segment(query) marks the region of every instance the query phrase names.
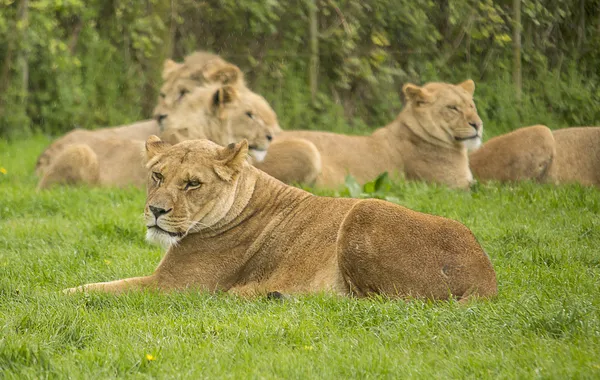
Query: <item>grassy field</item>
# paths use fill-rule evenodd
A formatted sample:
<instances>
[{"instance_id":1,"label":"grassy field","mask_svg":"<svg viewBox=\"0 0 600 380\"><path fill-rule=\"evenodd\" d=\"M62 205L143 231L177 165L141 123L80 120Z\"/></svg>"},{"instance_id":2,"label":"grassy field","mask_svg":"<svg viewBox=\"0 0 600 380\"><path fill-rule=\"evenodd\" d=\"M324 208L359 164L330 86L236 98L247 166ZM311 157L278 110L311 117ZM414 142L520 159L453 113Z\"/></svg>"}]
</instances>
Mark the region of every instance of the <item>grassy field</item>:
<instances>
[{"instance_id":1,"label":"grassy field","mask_svg":"<svg viewBox=\"0 0 600 380\"><path fill-rule=\"evenodd\" d=\"M556 187L525 183L517 185L480 184L470 193L417 183L393 183L377 194L414 209L457 219L471 228L492 259L499 280L499 296L491 301L477 301L464 306L451 302L392 301L380 298L361 300L323 295L304 296L284 301L246 300L223 294L201 294L190 292L175 294L140 293L117 296L90 294L64 296L59 290L85 283L149 274L163 255L159 248L145 243L142 216L145 194L140 190L61 188L36 194L33 164L48 140L40 137L0 145L0 195L0 378L147 378L382 378L600 378L600 190L572 185Z\"/></svg>"}]
</instances>

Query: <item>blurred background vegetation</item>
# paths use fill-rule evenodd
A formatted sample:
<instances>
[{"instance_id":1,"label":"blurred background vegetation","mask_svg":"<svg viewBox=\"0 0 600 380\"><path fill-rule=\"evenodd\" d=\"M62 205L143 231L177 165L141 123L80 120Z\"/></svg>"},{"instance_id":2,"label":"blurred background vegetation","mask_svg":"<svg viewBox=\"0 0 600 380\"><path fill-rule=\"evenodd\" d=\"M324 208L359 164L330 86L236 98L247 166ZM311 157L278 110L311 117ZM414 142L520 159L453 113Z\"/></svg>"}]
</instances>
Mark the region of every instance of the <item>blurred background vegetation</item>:
<instances>
[{"instance_id":1,"label":"blurred background vegetation","mask_svg":"<svg viewBox=\"0 0 600 380\"><path fill-rule=\"evenodd\" d=\"M285 128L308 128L361 133L389 122L401 108L401 87L405 82L422 83L434 80L457 82L470 78L477 82L476 101L489 137L521 126L540 123L556 128L572 125L594 125L600 122L600 0L251 0L0 0L0 138L24 137L36 131L57 136L77 126L88 128L116 125L149 118L157 97L163 60L170 57L179 60L196 49L216 52L245 71L250 87L270 100Z\"/></svg>"}]
</instances>

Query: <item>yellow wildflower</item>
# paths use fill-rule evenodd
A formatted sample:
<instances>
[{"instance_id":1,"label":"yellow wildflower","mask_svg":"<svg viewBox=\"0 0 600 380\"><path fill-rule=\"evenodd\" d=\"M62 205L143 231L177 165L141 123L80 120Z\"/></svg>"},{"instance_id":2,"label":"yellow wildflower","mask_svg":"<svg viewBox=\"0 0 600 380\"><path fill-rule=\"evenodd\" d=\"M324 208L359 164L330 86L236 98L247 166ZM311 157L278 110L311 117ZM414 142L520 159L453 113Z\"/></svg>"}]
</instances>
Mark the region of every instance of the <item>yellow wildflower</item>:
<instances>
[{"instance_id":1,"label":"yellow wildflower","mask_svg":"<svg viewBox=\"0 0 600 380\"><path fill-rule=\"evenodd\" d=\"M7 174L7 170L3 167L0 167L0 173L4 174L5 175Z\"/></svg>"},{"instance_id":2,"label":"yellow wildflower","mask_svg":"<svg viewBox=\"0 0 600 380\"><path fill-rule=\"evenodd\" d=\"M146 354L145 356L146 360L151 361L157 360L156 359L156 357L154 355L150 354Z\"/></svg>"}]
</instances>

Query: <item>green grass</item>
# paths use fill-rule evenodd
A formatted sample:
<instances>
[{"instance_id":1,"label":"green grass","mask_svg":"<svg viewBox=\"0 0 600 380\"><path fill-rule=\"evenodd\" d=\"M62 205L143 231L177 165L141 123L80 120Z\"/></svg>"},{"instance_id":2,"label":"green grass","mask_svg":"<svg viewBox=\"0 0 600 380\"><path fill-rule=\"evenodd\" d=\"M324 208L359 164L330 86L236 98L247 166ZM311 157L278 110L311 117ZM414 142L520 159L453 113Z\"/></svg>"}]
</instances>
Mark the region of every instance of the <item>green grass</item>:
<instances>
[{"instance_id":1,"label":"green grass","mask_svg":"<svg viewBox=\"0 0 600 380\"><path fill-rule=\"evenodd\" d=\"M159 248L146 244L141 216L145 196L142 190L63 188L35 193L34 161L48 140L39 136L29 141L0 142L0 164L7 172L0 175L0 378L147 378L365 378L600 378L600 190L575 186L549 186L524 183L517 185L480 184L470 193L417 183L391 183L382 195L411 208L460 220L472 229L492 259L499 280L499 296L491 301L477 301L464 306L451 302L392 301L381 298L361 300L323 295L304 296L282 302L259 299L246 300L223 294L180 293L176 294L137 293L118 296L92 294L65 296L58 291L69 286L151 273L163 254Z\"/></svg>"}]
</instances>

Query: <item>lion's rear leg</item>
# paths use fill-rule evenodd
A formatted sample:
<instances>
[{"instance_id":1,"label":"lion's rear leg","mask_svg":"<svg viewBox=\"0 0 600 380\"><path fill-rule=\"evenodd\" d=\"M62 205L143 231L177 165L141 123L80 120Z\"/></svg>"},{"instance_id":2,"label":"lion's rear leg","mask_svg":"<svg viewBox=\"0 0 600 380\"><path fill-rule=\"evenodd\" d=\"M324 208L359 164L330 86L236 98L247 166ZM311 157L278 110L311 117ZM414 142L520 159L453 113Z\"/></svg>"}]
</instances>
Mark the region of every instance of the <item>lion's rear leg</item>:
<instances>
[{"instance_id":1,"label":"lion's rear leg","mask_svg":"<svg viewBox=\"0 0 600 380\"><path fill-rule=\"evenodd\" d=\"M57 184L65 184L69 185L84 184L95 185L99 183L99 166L96 154L88 145L82 144L68 146L58 154L42 176L38 184L38 189L45 189Z\"/></svg>"},{"instance_id":2,"label":"lion's rear leg","mask_svg":"<svg viewBox=\"0 0 600 380\"><path fill-rule=\"evenodd\" d=\"M256 163L255 166L270 175L288 184L313 184L320 173L322 165L321 160L321 156L315 145L308 140L300 138L276 138L269 148L264 161L260 163Z\"/></svg>"},{"instance_id":3,"label":"lion's rear leg","mask_svg":"<svg viewBox=\"0 0 600 380\"><path fill-rule=\"evenodd\" d=\"M342 272L352 292L358 296L367 296L374 293L403 298L411 297L440 299L478 297L491 297L497 294L496 276L489 259L468 228L458 222L449 219L419 213L387 202L375 200L365 200L355 205L345 218L340 228L337 244L337 252Z\"/></svg>"},{"instance_id":4,"label":"lion's rear leg","mask_svg":"<svg viewBox=\"0 0 600 380\"><path fill-rule=\"evenodd\" d=\"M525 180L545 181L549 168L556 154L556 144L551 130L542 124L528 127L524 127L503 135L495 137L486 142L480 149L471 153L469 157L470 167L475 177L480 181L493 180L505 182Z\"/></svg>"}]
</instances>

